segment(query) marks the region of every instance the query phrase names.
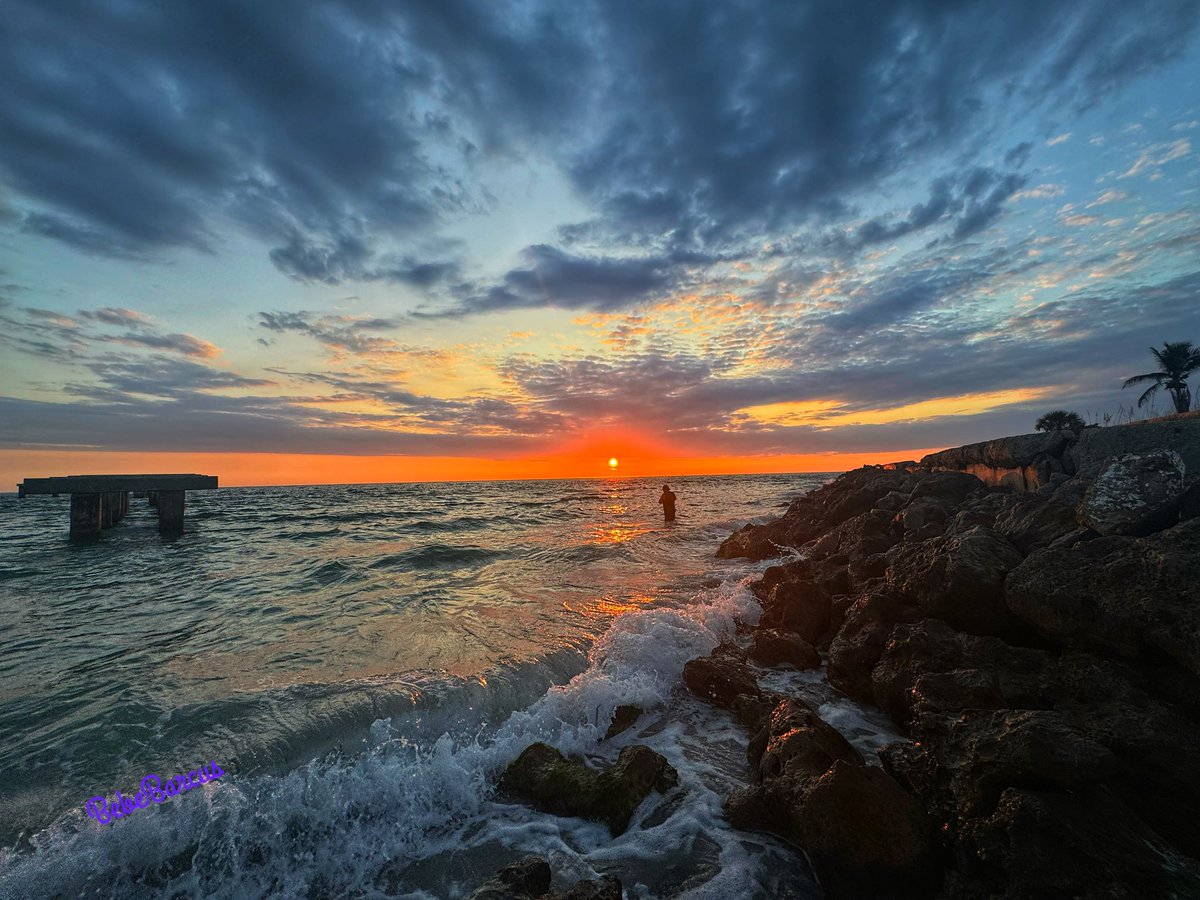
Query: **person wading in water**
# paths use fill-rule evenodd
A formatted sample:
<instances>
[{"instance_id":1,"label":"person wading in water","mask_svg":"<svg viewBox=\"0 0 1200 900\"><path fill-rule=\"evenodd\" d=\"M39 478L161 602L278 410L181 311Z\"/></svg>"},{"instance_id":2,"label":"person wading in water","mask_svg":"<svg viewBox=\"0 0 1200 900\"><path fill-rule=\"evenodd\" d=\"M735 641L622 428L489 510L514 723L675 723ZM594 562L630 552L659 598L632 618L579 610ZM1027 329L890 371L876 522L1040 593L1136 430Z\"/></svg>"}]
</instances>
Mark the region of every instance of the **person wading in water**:
<instances>
[{"instance_id":1,"label":"person wading in water","mask_svg":"<svg viewBox=\"0 0 1200 900\"><path fill-rule=\"evenodd\" d=\"M675 521L675 511L676 495L670 490L669 485L664 484L662 493L658 502L663 506L664 514L664 519L667 523Z\"/></svg>"}]
</instances>

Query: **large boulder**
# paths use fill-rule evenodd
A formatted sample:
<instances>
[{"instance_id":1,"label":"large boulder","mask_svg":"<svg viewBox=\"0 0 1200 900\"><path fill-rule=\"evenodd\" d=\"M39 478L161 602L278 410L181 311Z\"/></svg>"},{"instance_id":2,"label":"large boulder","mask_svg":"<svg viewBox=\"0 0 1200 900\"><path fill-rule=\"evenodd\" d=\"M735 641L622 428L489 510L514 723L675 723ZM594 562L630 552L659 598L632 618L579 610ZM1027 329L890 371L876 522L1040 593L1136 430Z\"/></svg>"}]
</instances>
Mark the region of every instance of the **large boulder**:
<instances>
[{"instance_id":1,"label":"large boulder","mask_svg":"<svg viewBox=\"0 0 1200 900\"><path fill-rule=\"evenodd\" d=\"M942 873L932 824L917 801L880 768L854 765L838 760L827 773L809 782L792 812L796 837L807 853L827 898L902 897L930 897L939 889Z\"/></svg>"},{"instance_id":2,"label":"large boulder","mask_svg":"<svg viewBox=\"0 0 1200 900\"><path fill-rule=\"evenodd\" d=\"M593 770L580 758L566 758L555 749L543 743L535 743L528 746L506 770L501 781L502 786L526 798L537 808L556 815L575 816L605 822L614 836L624 833L633 814L651 790L667 791L677 783L677 773L662 756L645 746L635 745L622 749L616 762L602 771Z\"/></svg>"},{"instance_id":3,"label":"large boulder","mask_svg":"<svg viewBox=\"0 0 1200 900\"><path fill-rule=\"evenodd\" d=\"M1200 876L1195 862L1172 853L1131 810L1102 788L1068 794L1015 787L1004 792L993 815L969 822L960 834L956 847L957 873L947 887L946 896L968 900L1026 900L1061 897L1076 900L1142 900L1146 898L1180 898L1200 896Z\"/></svg>"},{"instance_id":4,"label":"large boulder","mask_svg":"<svg viewBox=\"0 0 1200 900\"><path fill-rule=\"evenodd\" d=\"M544 860L535 856L530 856L505 867L471 894L469 900L527 900L527 898L541 898L548 893L552 878L551 866Z\"/></svg>"},{"instance_id":5,"label":"large boulder","mask_svg":"<svg viewBox=\"0 0 1200 900\"><path fill-rule=\"evenodd\" d=\"M885 591L875 591L856 599L850 606L829 650L828 677L831 684L856 699L870 701L872 697L871 673L881 656L892 631L898 624L918 621L925 616L917 607Z\"/></svg>"},{"instance_id":6,"label":"large boulder","mask_svg":"<svg viewBox=\"0 0 1200 900\"><path fill-rule=\"evenodd\" d=\"M1184 493L1184 464L1179 454L1172 450L1159 450L1141 454L1128 454L1116 457L1103 469L1091 485L1077 510L1079 523L1103 535L1146 535L1172 524L1178 520L1179 505Z\"/></svg>"},{"instance_id":7,"label":"large boulder","mask_svg":"<svg viewBox=\"0 0 1200 900\"><path fill-rule=\"evenodd\" d=\"M769 593L762 602L763 614L759 623L761 627L793 632L808 643L815 645L825 637L830 623L830 596L823 588L810 581L797 580L777 583L772 586Z\"/></svg>"},{"instance_id":8,"label":"large boulder","mask_svg":"<svg viewBox=\"0 0 1200 900\"><path fill-rule=\"evenodd\" d=\"M1186 417L1174 417L1120 426L1087 429L1080 433L1076 442L1064 452L1064 461L1069 462L1077 474L1090 477L1099 473L1112 457L1130 453L1139 454L1169 448L1179 454L1188 470L1200 471L1200 415L1193 414Z\"/></svg>"},{"instance_id":9,"label":"large boulder","mask_svg":"<svg viewBox=\"0 0 1200 900\"><path fill-rule=\"evenodd\" d=\"M549 864L539 857L531 856L505 867L471 894L469 900L622 900L623 894L621 883L615 876L607 875L595 880L582 880L563 892L549 892L552 875Z\"/></svg>"},{"instance_id":10,"label":"large boulder","mask_svg":"<svg viewBox=\"0 0 1200 900\"><path fill-rule=\"evenodd\" d=\"M888 470L878 467L864 467L843 474L833 481L794 500L782 517L769 523L745 526L722 543L717 552L719 558L747 557L753 559L765 559L779 555L787 548L796 548L825 534L850 519L870 511L878 500L892 491L910 491L917 477L903 470Z\"/></svg>"},{"instance_id":11,"label":"large boulder","mask_svg":"<svg viewBox=\"0 0 1200 900\"><path fill-rule=\"evenodd\" d=\"M927 710L946 713L969 709L1031 708L1051 705L1052 700L1045 696L1045 684L1055 660L1048 652L1030 648L1014 647L994 637L979 637L957 632L938 619L926 619L920 622L895 626L871 677L874 702L900 724L907 723L918 704Z\"/></svg>"},{"instance_id":12,"label":"large boulder","mask_svg":"<svg viewBox=\"0 0 1200 900\"><path fill-rule=\"evenodd\" d=\"M683 668L683 680L689 690L697 696L717 706L732 708L735 700L741 695L757 696L761 693L757 681L749 667L733 658L716 655L689 660Z\"/></svg>"},{"instance_id":13,"label":"large boulder","mask_svg":"<svg viewBox=\"0 0 1200 900\"><path fill-rule=\"evenodd\" d=\"M753 635L749 656L755 661L767 666L790 665L798 669L809 669L819 667L821 662L819 655L812 645L796 634L770 629L757 629Z\"/></svg>"},{"instance_id":14,"label":"large boulder","mask_svg":"<svg viewBox=\"0 0 1200 900\"><path fill-rule=\"evenodd\" d=\"M1105 781L1117 771L1117 760L1110 750L1073 728L1061 714L1052 710L967 710L955 717L929 714L917 717L912 734L920 743L931 747L938 764L938 773L957 817L961 820L991 813L1004 789L1011 787L1035 787L1041 789L1070 790Z\"/></svg>"},{"instance_id":15,"label":"large boulder","mask_svg":"<svg viewBox=\"0 0 1200 900\"><path fill-rule=\"evenodd\" d=\"M864 761L860 753L835 729L819 717L815 710L796 698L787 698L777 704L767 723L749 746L748 755L752 770L760 780L768 780L787 775L817 776L826 772L835 761L841 760L861 765Z\"/></svg>"},{"instance_id":16,"label":"large boulder","mask_svg":"<svg viewBox=\"0 0 1200 900\"><path fill-rule=\"evenodd\" d=\"M1145 538L1104 537L1065 548L1048 548L1034 552L1009 573L1005 585L1005 601L1010 610L1045 637L1061 645L1089 648L1107 654L1130 658L1165 655L1195 675L1200 675L1200 519L1191 520Z\"/></svg>"},{"instance_id":17,"label":"large boulder","mask_svg":"<svg viewBox=\"0 0 1200 900\"><path fill-rule=\"evenodd\" d=\"M1010 634L1014 629L1014 622L1003 601L1003 587L1007 573L1021 562L1022 554L1011 542L985 526L977 525L965 531L915 545L901 545L893 550L886 578L889 588L899 597L919 607L929 615L946 620L957 628L976 634Z\"/></svg>"}]
</instances>

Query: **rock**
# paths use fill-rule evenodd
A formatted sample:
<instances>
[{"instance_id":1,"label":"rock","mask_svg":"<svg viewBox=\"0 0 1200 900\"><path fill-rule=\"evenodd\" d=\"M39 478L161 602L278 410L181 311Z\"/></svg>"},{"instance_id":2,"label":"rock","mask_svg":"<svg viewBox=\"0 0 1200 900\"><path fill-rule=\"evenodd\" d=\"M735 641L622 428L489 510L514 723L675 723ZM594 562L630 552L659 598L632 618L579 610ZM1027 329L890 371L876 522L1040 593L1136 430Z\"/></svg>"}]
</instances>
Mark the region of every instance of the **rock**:
<instances>
[{"instance_id":1,"label":"rock","mask_svg":"<svg viewBox=\"0 0 1200 900\"><path fill-rule=\"evenodd\" d=\"M1075 730L1058 711L1048 710L968 710L955 717L922 714L914 725L913 735L923 745L930 746L938 764L938 778L942 780L960 820L991 814L1003 790L1009 787L1031 787L1040 789L1073 790L1105 781L1117 771L1117 760L1110 750Z\"/></svg>"},{"instance_id":2,"label":"rock","mask_svg":"<svg viewBox=\"0 0 1200 900\"><path fill-rule=\"evenodd\" d=\"M1104 654L1132 658L1164 653L1194 675L1200 674L1200 520L1191 520L1145 538L1103 537L1067 548L1047 548L1033 553L1009 573L1005 585L1005 601L1010 610L1047 638L1060 645L1090 648Z\"/></svg>"},{"instance_id":3,"label":"rock","mask_svg":"<svg viewBox=\"0 0 1200 900\"><path fill-rule=\"evenodd\" d=\"M809 857L827 898L902 897L932 897L942 881L932 825L915 799L881 769L837 761L830 770L808 786L793 813L798 839Z\"/></svg>"},{"instance_id":4,"label":"rock","mask_svg":"<svg viewBox=\"0 0 1200 900\"><path fill-rule=\"evenodd\" d=\"M900 623L917 621L924 617L919 609L887 592L879 591L867 594L855 600L846 613L845 619L830 646L828 668L828 678L831 684L856 699L871 701L871 674L894 627Z\"/></svg>"},{"instance_id":5,"label":"rock","mask_svg":"<svg viewBox=\"0 0 1200 900\"><path fill-rule=\"evenodd\" d=\"M791 665L798 669L809 669L819 667L821 662L819 654L809 643L797 635L770 629L755 630L749 655L752 659L766 666Z\"/></svg>"},{"instance_id":6,"label":"rock","mask_svg":"<svg viewBox=\"0 0 1200 900\"><path fill-rule=\"evenodd\" d=\"M992 526L995 532L1010 541L1023 555L1044 547L1078 530L1074 503L1058 501L1053 494L1046 497L1023 494L1019 495L1009 495L1011 502L998 512Z\"/></svg>"},{"instance_id":7,"label":"rock","mask_svg":"<svg viewBox=\"0 0 1200 900\"><path fill-rule=\"evenodd\" d=\"M969 708L989 708L1050 706L1051 701L1043 696L1054 660L1050 654L1040 650L1013 647L995 637L978 637L956 632L943 622L935 619L927 619L916 623L899 625L894 628L871 675L873 701L901 725L909 721L915 704L923 704L929 711L954 712Z\"/></svg>"},{"instance_id":8,"label":"rock","mask_svg":"<svg viewBox=\"0 0 1200 900\"><path fill-rule=\"evenodd\" d=\"M1180 500L1179 509L1179 516L1181 521L1200 517L1200 478L1196 478L1185 491Z\"/></svg>"},{"instance_id":9,"label":"rock","mask_svg":"<svg viewBox=\"0 0 1200 900\"><path fill-rule=\"evenodd\" d=\"M1103 535L1132 535L1143 536L1169 526L1178 520L1178 511L1184 488L1184 464L1179 454L1172 450L1159 450L1141 454L1128 454L1116 457L1104 468L1089 488L1077 510L1078 523Z\"/></svg>"},{"instance_id":10,"label":"rock","mask_svg":"<svg viewBox=\"0 0 1200 900\"><path fill-rule=\"evenodd\" d=\"M933 496L923 496L916 499L907 505L898 516L904 529L910 531L916 531L930 524L944 524L947 519L947 509L945 503Z\"/></svg>"},{"instance_id":11,"label":"rock","mask_svg":"<svg viewBox=\"0 0 1200 900\"><path fill-rule=\"evenodd\" d=\"M623 900L623 889L620 880L610 874L595 880L585 880L578 882L567 891L550 895L546 900Z\"/></svg>"},{"instance_id":12,"label":"rock","mask_svg":"<svg viewBox=\"0 0 1200 900\"><path fill-rule=\"evenodd\" d=\"M605 735L605 739L610 739L633 726L640 717L643 711L639 707L632 705L619 705L615 709L611 723Z\"/></svg>"},{"instance_id":13,"label":"rock","mask_svg":"<svg viewBox=\"0 0 1200 900\"><path fill-rule=\"evenodd\" d=\"M1165 419L1111 427L1087 429L1080 434L1077 441L1064 452L1064 458L1072 462L1075 473L1090 477L1099 473L1112 457L1130 453L1142 453L1169 448L1178 453L1188 471L1200 471L1200 417L1194 416Z\"/></svg>"},{"instance_id":14,"label":"rock","mask_svg":"<svg viewBox=\"0 0 1200 900\"><path fill-rule=\"evenodd\" d=\"M957 505L973 494L984 490L984 484L974 475L958 471L941 471L930 473L920 477L913 489L911 495L914 500L921 497L936 497L951 505Z\"/></svg>"},{"instance_id":15,"label":"rock","mask_svg":"<svg viewBox=\"0 0 1200 900\"><path fill-rule=\"evenodd\" d=\"M876 501L875 506L872 508L892 512L897 512L902 508L909 503L910 498L907 492L893 490Z\"/></svg>"},{"instance_id":16,"label":"rock","mask_svg":"<svg viewBox=\"0 0 1200 900\"><path fill-rule=\"evenodd\" d=\"M505 867L471 894L469 900L622 900L623 895L621 883L615 876L607 875L595 880L582 880L564 892L549 892L552 876L550 867L547 861L531 856Z\"/></svg>"},{"instance_id":17,"label":"rock","mask_svg":"<svg viewBox=\"0 0 1200 900\"><path fill-rule=\"evenodd\" d=\"M835 729L819 717L816 711L798 699L786 698L776 705L767 724L751 744L748 754L752 770L760 780L770 780L786 775L818 776L824 774L834 762L840 760L858 765L865 764L861 754Z\"/></svg>"},{"instance_id":18,"label":"rock","mask_svg":"<svg viewBox=\"0 0 1200 900\"><path fill-rule=\"evenodd\" d=\"M1054 473L1053 462L1059 462L1058 472L1064 468L1059 461L1075 438L1071 432L1038 433L1002 438L955 448L928 455L921 460L921 465L936 469L952 469L972 474L988 485L996 487L1007 487L1023 491L1035 490Z\"/></svg>"},{"instance_id":19,"label":"rock","mask_svg":"<svg viewBox=\"0 0 1200 900\"><path fill-rule=\"evenodd\" d=\"M1200 897L1200 875L1194 862L1171 853L1134 813L1104 789L1068 794L1011 788L1005 791L993 816L968 823L956 845L958 877L948 885L946 896L1003 900L1060 897L1078 900L1141 900L1145 898Z\"/></svg>"},{"instance_id":20,"label":"rock","mask_svg":"<svg viewBox=\"0 0 1200 900\"><path fill-rule=\"evenodd\" d=\"M930 541L918 546L900 546L893 551L886 577L888 585L895 595L919 607L929 615L943 619L960 629L976 634L1009 635L1017 627L1003 601L1003 588L1007 573L1021 562L1022 554L1010 542L985 526L974 526L965 532Z\"/></svg>"},{"instance_id":21,"label":"rock","mask_svg":"<svg viewBox=\"0 0 1200 900\"><path fill-rule=\"evenodd\" d=\"M1164 839L1192 858L1200 858L1200 825L1194 811L1200 807L1200 728L1195 707L1183 708L1178 701L1165 700L1147 692L1184 681L1177 672L1164 676L1154 671L1146 672L1077 652L1068 652L1059 657L1048 674L1046 694L1054 698L1056 710L1082 734L1111 750L1121 766L1109 787ZM1181 686L1184 702L1193 701L1197 693L1195 684Z\"/></svg>"},{"instance_id":22,"label":"rock","mask_svg":"<svg viewBox=\"0 0 1200 900\"><path fill-rule=\"evenodd\" d=\"M757 696L761 693L756 679L747 666L731 659L710 656L693 659L686 663L683 670L683 682L695 695L715 705L731 708L738 695Z\"/></svg>"},{"instance_id":23,"label":"rock","mask_svg":"<svg viewBox=\"0 0 1200 900\"><path fill-rule=\"evenodd\" d=\"M781 518L763 525L747 525L724 541L716 553L719 558L747 557L753 559L765 559L781 554L781 548L796 548L827 533L849 519L870 511L878 500L892 491L910 491L916 476L900 470L886 470L876 467L865 467L843 474L833 481L795 500Z\"/></svg>"},{"instance_id":24,"label":"rock","mask_svg":"<svg viewBox=\"0 0 1200 900\"><path fill-rule=\"evenodd\" d=\"M579 758L566 759L555 749L543 743L534 743L525 749L503 774L502 786L530 800L537 808L556 815L575 816L605 822L614 836L624 832L633 813L652 789L664 792L677 783L677 774L661 755L640 744L622 749L616 762L602 772L591 769Z\"/></svg>"},{"instance_id":25,"label":"rock","mask_svg":"<svg viewBox=\"0 0 1200 900\"><path fill-rule=\"evenodd\" d=\"M892 526L892 515L884 511L869 510L853 517L824 533L821 537L805 545L804 551L810 560L820 561L838 554L844 555L847 561L853 557L861 557L885 551L899 539Z\"/></svg>"},{"instance_id":26,"label":"rock","mask_svg":"<svg viewBox=\"0 0 1200 900\"><path fill-rule=\"evenodd\" d=\"M760 627L793 632L810 644L815 644L822 640L828 630L830 619L830 596L825 590L810 582L798 581L776 584L762 603L763 613L759 623Z\"/></svg>"},{"instance_id":27,"label":"rock","mask_svg":"<svg viewBox=\"0 0 1200 900\"><path fill-rule=\"evenodd\" d=\"M526 898L542 898L549 890L552 877L551 868L546 861L535 856L529 856L516 863L506 866L471 894L469 900L526 900Z\"/></svg>"}]
</instances>

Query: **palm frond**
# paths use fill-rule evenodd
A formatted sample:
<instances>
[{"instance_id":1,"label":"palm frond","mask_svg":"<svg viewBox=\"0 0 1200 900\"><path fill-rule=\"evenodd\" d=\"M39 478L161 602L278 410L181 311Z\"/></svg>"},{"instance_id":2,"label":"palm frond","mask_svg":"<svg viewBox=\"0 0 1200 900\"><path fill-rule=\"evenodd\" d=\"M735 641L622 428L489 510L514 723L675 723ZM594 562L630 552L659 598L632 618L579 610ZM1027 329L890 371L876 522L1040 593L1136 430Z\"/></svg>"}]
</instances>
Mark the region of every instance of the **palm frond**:
<instances>
[{"instance_id":1,"label":"palm frond","mask_svg":"<svg viewBox=\"0 0 1200 900\"><path fill-rule=\"evenodd\" d=\"M1158 382L1153 385L1144 392L1138 399L1137 404L1139 408L1141 407L1151 400L1156 392L1162 387L1162 383Z\"/></svg>"},{"instance_id":2,"label":"palm frond","mask_svg":"<svg viewBox=\"0 0 1200 900\"><path fill-rule=\"evenodd\" d=\"M1164 373L1158 372L1137 375L1126 379L1122 387L1127 387L1142 383L1149 381L1161 382L1166 376Z\"/></svg>"}]
</instances>

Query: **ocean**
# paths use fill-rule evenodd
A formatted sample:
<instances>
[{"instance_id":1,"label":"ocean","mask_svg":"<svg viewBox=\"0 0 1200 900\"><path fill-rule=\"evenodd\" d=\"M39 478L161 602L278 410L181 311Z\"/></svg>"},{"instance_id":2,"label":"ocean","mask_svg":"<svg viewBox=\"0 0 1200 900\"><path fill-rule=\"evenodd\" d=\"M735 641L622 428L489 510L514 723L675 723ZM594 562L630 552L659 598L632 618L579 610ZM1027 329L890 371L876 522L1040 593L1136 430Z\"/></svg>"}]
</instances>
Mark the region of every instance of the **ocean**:
<instances>
[{"instance_id":1,"label":"ocean","mask_svg":"<svg viewBox=\"0 0 1200 900\"><path fill-rule=\"evenodd\" d=\"M132 499L130 516L92 543L72 543L67 538L68 498L0 496L0 889L0 897L464 897L502 865L532 853L545 856L563 882L613 872L631 897L820 897L803 858L771 836L732 831L721 816L721 799L745 779L745 737L728 716L690 697L679 681L683 663L735 635L734 618L756 621L759 609L746 584L769 564L715 560L717 543L742 524L774 518L796 496L827 481L832 475L678 477L678 521L665 526L657 502L661 478L251 488L189 493L184 535L162 539L146 500ZM542 814L496 791L505 764L536 739L603 764L631 743L649 744L680 772L681 788L646 801L627 833L613 840L604 825ZM882 720L836 696L819 672L775 671L764 675L764 686L801 692L862 749L871 750L891 737ZM86 815L91 797L135 794L143 775L173 776L214 761L223 777L104 825ZM631 703L647 710L633 729L603 741L614 708Z\"/></svg>"}]
</instances>

